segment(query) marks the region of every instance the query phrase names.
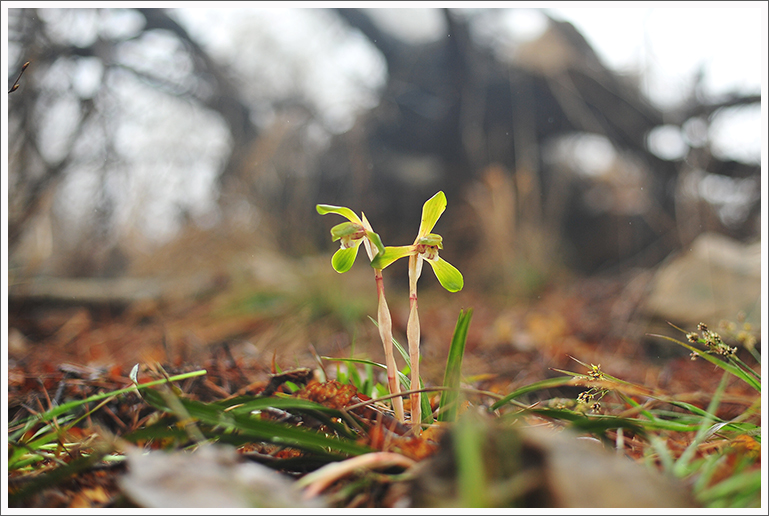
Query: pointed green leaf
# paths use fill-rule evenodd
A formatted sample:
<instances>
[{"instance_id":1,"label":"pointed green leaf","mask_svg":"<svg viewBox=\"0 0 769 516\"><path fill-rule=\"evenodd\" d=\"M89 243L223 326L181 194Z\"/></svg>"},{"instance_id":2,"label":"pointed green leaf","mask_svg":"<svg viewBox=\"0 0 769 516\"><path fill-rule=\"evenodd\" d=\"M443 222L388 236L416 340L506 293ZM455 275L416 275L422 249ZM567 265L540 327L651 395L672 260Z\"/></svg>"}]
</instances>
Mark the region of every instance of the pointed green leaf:
<instances>
[{"instance_id":1,"label":"pointed green leaf","mask_svg":"<svg viewBox=\"0 0 769 516\"><path fill-rule=\"evenodd\" d=\"M332 241L336 241L343 237L353 235L358 232L362 231L362 225L352 222L344 222L335 226L331 229Z\"/></svg>"},{"instance_id":2,"label":"pointed green leaf","mask_svg":"<svg viewBox=\"0 0 769 516\"><path fill-rule=\"evenodd\" d=\"M367 231L366 235L370 241L374 244L378 251L378 255L385 254L385 248L379 235L372 231Z\"/></svg>"},{"instance_id":3,"label":"pointed green leaf","mask_svg":"<svg viewBox=\"0 0 769 516\"><path fill-rule=\"evenodd\" d=\"M358 216L350 209L345 207L341 207L332 205L320 204L316 205L316 209L319 214L324 215L328 213L335 213L340 215L346 218L351 221L362 225L362 222Z\"/></svg>"},{"instance_id":4,"label":"pointed green leaf","mask_svg":"<svg viewBox=\"0 0 769 516\"><path fill-rule=\"evenodd\" d=\"M365 215L362 211L361 215L362 223L366 231L366 235L371 243L377 248L377 254L384 254L384 246L380 237L377 233L374 232L372 227Z\"/></svg>"},{"instance_id":5,"label":"pointed green leaf","mask_svg":"<svg viewBox=\"0 0 769 516\"><path fill-rule=\"evenodd\" d=\"M377 255L371 263L373 268L382 270L397 260L414 252L414 246L400 246L396 247L384 247L384 251Z\"/></svg>"},{"instance_id":6,"label":"pointed green leaf","mask_svg":"<svg viewBox=\"0 0 769 516\"><path fill-rule=\"evenodd\" d=\"M353 247L340 249L332 256L332 265L335 270L340 273L343 273L349 270L352 266L357 256L359 247L362 240L358 240Z\"/></svg>"},{"instance_id":7,"label":"pointed green leaf","mask_svg":"<svg viewBox=\"0 0 769 516\"><path fill-rule=\"evenodd\" d=\"M441 191L440 191L423 204L422 216L418 236L420 238L429 234L437 222L439 218L445 209L447 204L446 195Z\"/></svg>"},{"instance_id":8,"label":"pointed green leaf","mask_svg":"<svg viewBox=\"0 0 769 516\"><path fill-rule=\"evenodd\" d=\"M461 272L448 262L439 257L437 260L424 260L431 265L437 278L443 287L450 292L456 292L462 290L464 282Z\"/></svg>"},{"instance_id":9,"label":"pointed green leaf","mask_svg":"<svg viewBox=\"0 0 769 516\"><path fill-rule=\"evenodd\" d=\"M461 369L466 343L469 326L473 311L472 307L466 311L461 309L456 325L450 346L444 377L443 385L449 389L441 393L439 405L439 421L450 422L455 421L458 413L458 398L460 383Z\"/></svg>"},{"instance_id":10,"label":"pointed green leaf","mask_svg":"<svg viewBox=\"0 0 769 516\"><path fill-rule=\"evenodd\" d=\"M439 249L443 249L442 241L442 237L437 234L431 233L418 239L418 244L431 246L435 246Z\"/></svg>"},{"instance_id":11,"label":"pointed green leaf","mask_svg":"<svg viewBox=\"0 0 769 516\"><path fill-rule=\"evenodd\" d=\"M303 427L287 426L283 424L254 417L249 414L232 414L217 406L183 398L177 398L190 417L206 425L218 425L229 431L234 431L251 437L255 440L279 444L298 448L315 453L359 455L371 451L366 447L360 445L349 439L331 437ZM157 390L149 389L145 393L144 399L151 405L166 412L173 412L165 398Z\"/></svg>"},{"instance_id":12,"label":"pointed green leaf","mask_svg":"<svg viewBox=\"0 0 769 516\"><path fill-rule=\"evenodd\" d=\"M537 390L563 386L573 382L573 377L569 376L563 376L561 377L550 378L527 385L511 393L494 403L489 409L490 412L497 410L514 399L523 395Z\"/></svg>"}]
</instances>

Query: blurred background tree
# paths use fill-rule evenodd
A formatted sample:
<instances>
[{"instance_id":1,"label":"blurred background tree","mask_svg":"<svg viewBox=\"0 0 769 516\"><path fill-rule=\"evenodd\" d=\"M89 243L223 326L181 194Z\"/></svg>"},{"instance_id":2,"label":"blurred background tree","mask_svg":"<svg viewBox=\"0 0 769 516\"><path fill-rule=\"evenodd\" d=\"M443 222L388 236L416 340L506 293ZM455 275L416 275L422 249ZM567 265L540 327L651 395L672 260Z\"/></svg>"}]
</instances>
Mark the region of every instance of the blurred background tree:
<instances>
[{"instance_id":1,"label":"blurred background tree","mask_svg":"<svg viewBox=\"0 0 769 516\"><path fill-rule=\"evenodd\" d=\"M715 97L704 92L701 76L693 78L689 96L675 105L660 107L642 92L643 74L621 74L606 66L576 27L543 11L467 9L432 11L433 37L407 37L386 25L383 10L355 9L215 10L11 8L8 13L9 83L25 61L32 61L17 90L8 96L9 263L12 283L32 276L107 277L184 273L207 267L224 268L229 255L269 249L280 255L297 257L328 249L328 222L314 212L315 202L344 205L365 213L389 245L412 241L423 201L442 188L450 205L441 221L447 259L471 276L470 285L524 293L535 292L563 265L585 273L655 265L708 230L746 242L760 234L760 157L736 158L720 151L712 136L726 118L760 106L759 91L736 91Z\"/></svg>"}]
</instances>

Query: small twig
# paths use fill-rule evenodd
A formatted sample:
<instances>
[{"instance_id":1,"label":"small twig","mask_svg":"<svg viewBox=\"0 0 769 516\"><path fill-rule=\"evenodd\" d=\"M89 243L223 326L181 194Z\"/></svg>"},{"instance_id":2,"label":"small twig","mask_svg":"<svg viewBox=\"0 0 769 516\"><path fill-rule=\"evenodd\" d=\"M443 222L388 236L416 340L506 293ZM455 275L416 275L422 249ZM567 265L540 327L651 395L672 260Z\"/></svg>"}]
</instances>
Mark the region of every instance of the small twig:
<instances>
[{"instance_id":1,"label":"small twig","mask_svg":"<svg viewBox=\"0 0 769 516\"><path fill-rule=\"evenodd\" d=\"M327 380L328 376L322 359L314 345L310 342L309 347L310 351L317 363L319 367L320 371L323 377L318 379L322 382L324 382Z\"/></svg>"},{"instance_id":2,"label":"small twig","mask_svg":"<svg viewBox=\"0 0 769 516\"><path fill-rule=\"evenodd\" d=\"M311 369L307 368L299 368L282 373L270 375L270 380L268 384L259 395L259 397L268 397L275 393L280 386L289 381L295 383L305 385L312 379L313 373Z\"/></svg>"},{"instance_id":3,"label":"small twig","mask_svg":"<svg viewBox=\"0 0 769 516\"><path fill-rule=\"evenodd\" d=\"M15 91L19 88L19 81L22 75L27 68L30 64L29 60L23 64L23 65L19 74L11 88L9 89L8 94L9 94Z\"/></svg>"},{"instance_id":4,"label":"small twig","mask_svg":"<svg viewBox=\"0 0 769 516\"><path fill-rule=\"evenodd\" d=\"M358 470L389 468L393 466L397 466L407 469L413 466L416 462L400 454L389 452L374 452L351 458L344 461L326 465L300 479L297 483L300 487L305 487L303 497L306 500L316 497L327 488L336 481Z\"/></svg>"},{"instance_id":5,"label":"small twig","mask_svg":"<svg viewBox=\"0 0 769 516\"><path fill-rule=\"evenodd\" d=\"M109 406L105 405L104 404L103 408L106 413L124 430L128 430L128 426L119 418Z\"/></svg>"},{"instance_id":6,"label":"small twig","mask_svg":"<svg viewBox=\"0 0 769 516\"><path fill-rule=\"evenodd\" d=\"M396 397L400 396L403 397L415 393L437 392L442 391L452 390L451 388L443 386L436 386L419 389L411 390L399 392L401 393L386 395L361 402L344 408L347 410L353 410L357 408ZM486 396L497 399L501 399L505 396L493 392L470 388L460 388L459 390L462 392L485 395ZM510 402L516 404L522 407L527 407L529 406L512 400Z\"/></svg>"},{"instance_id":7,"label":"small twig","mask_svg":"<svg viewBox=\"0 0 769 516\"><path fill-rule=\"evenodd\" d=\"M222 345L225 353L231 362L238 373L242 382L246 384L250 384L250 381L243 371L232 353L231 348L228 342L224 342Z\"/></svg>"}]
</instances>

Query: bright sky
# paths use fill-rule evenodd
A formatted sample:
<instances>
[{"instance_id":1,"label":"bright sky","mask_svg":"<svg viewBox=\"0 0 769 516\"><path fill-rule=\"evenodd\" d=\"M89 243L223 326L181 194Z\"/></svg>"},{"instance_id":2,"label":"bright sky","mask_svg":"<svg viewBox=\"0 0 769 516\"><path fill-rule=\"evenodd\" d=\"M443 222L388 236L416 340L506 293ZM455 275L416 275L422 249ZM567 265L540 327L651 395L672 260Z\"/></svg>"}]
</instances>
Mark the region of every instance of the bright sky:
<instances>
[{"instance_id":1,"label":"bright sky","mask_svg":"<svg viewBox=\"0 0 769 516\"><path fill-rule=\"evenodd\" d=\"M643 72L643 87L646 94L661 107L672 107L680 103L691 89L699 70L703 71L702 86L704 93L715 97L728 93L759 93L767 73L767 11L765 2L693 3L659 2L516 2L515 7L546 9L554 18L573 23L607 65L620 72L631 73ZM763 140L760 108L756 107L725 114L712 128L711 136L715 141L716 151L726 152L730 157L759 160ZM421 9L392 9L378 13L377 20L402 36L417 40L434 38L442 28L438 14ZM538 31L544 28L532 14L521 9L504 17L512 32L536 37ZM511 5L494 2L477 2L472 7L498 7Z\"/></svg>"},{"instance_id":2,"label":"bright sky","mask_svg":"<svg viewBox=\"0 0 769 516\"><path fill-rule=\"evenodd\" d=\"M591 44L604 62L622 73L643 73L646 95L663 107L676 105L692 89L697 72L702 68L702 91L715 97L729 92L758 93L767 74L767 2L692 3L660 2L518 2L394 3L358 2L327 4L279 2L206 2L189 4L171 3L166 7L182 7L174 14L218 61L243 71L250 81L243 94L269 97L270 88L306 96L327 127L339 133L351 127L356 114L377 104L374 93L385 80L384 64L365 37L350 37L341 21L326 9L294 9L290 7L381 7L370 11L376 20L406 39L427 40L445 37L442 15L435 8L447 6L466 14L488 7L517 7L486 16L485 29L506 32L508 38L535 37L545 26L536 9L546 9L553 17L572 22ZM766 138L766 114L762 120L760 107L732 110L716 118L709 132L718 157L758 161ZM670 127L662 128L657 139L650 135L650 144L661 157L676 158L686 149L679 129ZM655 148L655 141L665 142L666 148ZM259 123L269 123L269 110ZM42 2L44 7L56 7L54 3ZM209 176L218 170L211 164Z\"/></svg>"},{"instance_id":3,"label":"bright sky","mask_svg":"<svg viewBox=\"0 0 769 516\"><path fill-rule=\"evenodd\" d=\"M704 93L715 97L729 93L759 93L767 73L767 12L765 3L716 3L717 7L700 7L704 4L661 4L638 7L556 8L553 13L574 24L582 33L608 65L618 70L645 70L644 90L647 95L662 107L673 106L681 102L699 72L703 72L702 85ZM759 162L765 135L766 119L762 120L760 106L726 112L713 123L710 135L714 142L714 151L733 158Z\"/></svg>"}]
</instances>

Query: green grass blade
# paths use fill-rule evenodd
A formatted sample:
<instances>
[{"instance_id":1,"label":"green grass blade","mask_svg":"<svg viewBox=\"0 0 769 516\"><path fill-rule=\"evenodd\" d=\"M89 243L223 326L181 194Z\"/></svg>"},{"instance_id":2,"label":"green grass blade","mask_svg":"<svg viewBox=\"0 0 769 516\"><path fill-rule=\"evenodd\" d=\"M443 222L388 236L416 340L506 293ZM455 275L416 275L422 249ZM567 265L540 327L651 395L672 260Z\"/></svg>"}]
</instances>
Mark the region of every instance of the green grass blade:
<instances>
[{"instance_id":1,"label":"green grass blade","mask_svg":"<svg viewBox=\"0 0 769 516\"><path fill-rule=\"evenodd\" d=\"M242 398L229 400L225 403L222 402L212 403L208 405L220 407L229 414L247 415L253 412L273 408L285 410L297 409L298 410L315 410L320 412L324 412L340 417L338 411L309 400L299 398L279 396L273 396L269 397L251 397L245 400Z\"/></svg>"},{"instance_id":2,"label":"green grass blade","mask_svg":"<svg viewBox=\"0 0 769 516\"><path fill-rule=\"evenodd\" d=\"M703 419L699 429L695 437L681 455L676 463L674 472L677 476L682 477L686 476L689 464L695 455L699 446L706 438L710 434L709 430L715 421L710 417L706 416ZM714 414L719 406L721 398L725 390L729 376L729 371L724 371L722 378L706 410L707 415Z\"/></svg>"},{"instance_id":3,"label":"green grass blade","mask_svg":"<svg viewBox=\"0 0 769 516\"><path fill-rule=\"evenodd\" d=\"M130 392L136 389L141 390L151 387L207 374L207 370L200 370L173 376L167 379L163 379L135 385L114 391L94 395L82 400L78 400L66 403L53 408L41 414L31 416L15 424L35 423L45 421L49 421L58 416L88 403L99 401L112 396L116 396ZM24 433L28 427L14 433L20 435Z\"/></svg>"},{"instance_id":4,"label":"green grass blade","mask_svg":"<svg viewBox=\"0 0 769 516\"><path fill-rule=\"evenodd\" d=\"M759 383L761 379L761 375L746 364L738 357L735 355L729 358L733 361L736 365L759 381ZM760 359L758 362L760 363Z\"/></svg>"},{"instance_id":5,"label":"green grass blade","mask_svg":"<svg viewBox=\"0 0 769 516\"><path fill-rule=\"evenodd\" d=\"M617 391L617 393L621 400L627 404L639 410L642 415L649 419L649 421L657 423L661 421L661 420L648 410L642 408L640 404L631 397L622 392Z\"/></svg>"},{"instance_id":6,"label":"green grass blade","mask_svg":"<svg viewBox=\"0 0 769 516\"><path fill-rule=\"evenodd\" d=\"M464 418L454 427L454 435L455 439L454 450L457 467L457 478L459 497L462 502L462 507L473 508L483 508L488 506L486 475L483 456L484 434L480 425L472 419Z\"/></svg>"},{"instance_id":7,"label":"green grass blade","mask_svg":"<svg viewBox=\"0 0 769 516\"><path fill-rule=\"evenodd\" d=\"M573 377L569 376L562 377L557 377L544 380L533 383L518 389L507 395L503 398L493 404L489 409L489 411L497 410L514 399L527 393L539 390L567 385L572 382Z\"/></svg>"},{"instance_id":8,"label":"green grass blade","mask_svg":"<svg viewBox=\"0 0 769 516\"><path fill-rule=\"evenodd\" d=\"M761 492L761 469L755 469L732 476L713 486L703 490L698 494L698 499L703 505L711 507L744 507L744 502L738 505L729 498L739 498L751 497Z\"/></svg>"},{"instance_id":9,"label":"green grass blade","mask_svg":"<svg viewBox=\"0 0 769 516\"><path fill-rule=\"evenodd\" d=\"M693 405L689 403L678 401L669 401L670 404L684 409L689 411L693 414L703 417L709 418L716 422L723 422L723 420L708 412Z\"/></svg>"},{"instance_id":10,"label":"green grass blade","mask_svg":"<svg viewBox=\"0 0 769 516\"><path fill-rule=\"evenodd\" d=\"M338 358L323 356L322 359L324 360L340 362L346 362L359 363L364 365L368 365L380 368L386 371L386 365L374 362L370 360L365 359L343 358ZM401 385L408 389L410 388L410 380L407 375L400 371L396 371L400 380ZM342 383L346 383L340 381Z\"/></svg>"},{"instance_id":11,"label":"green grass blade","mask_svg":"<svg viewBox=\"0 0 769 516\"><path fill-rule=\"evenodd\" d=\"M64 466L53 469L51 472L44 474L34 479L20 490L15 493L9 493L8 502L11 507L21 505L22 501L47 488L53 486L82 471L89 469L105 457L110 451L105 447L101 447L89 455L80 457L76 459Z\"/></svg>"},{"instance_id":12,"label":"green grass blade","mask_svg":"<svg viewBox=\"0 0 769 516\"><path fill-rule=\"evenodd\" d=\"M16 469L23 466L18 460L23 456L34 451L58 438L65 432L81 421L97 411L113 399L113 397L106 397L97 406L87 411L78 417L73 414L65 416L67 422L66 426L59 420L59 428L52 427L51 425L47 425L37 434L42 436L28 442L22 444L10 442L18 446L9 456L8 469Z\"/></svg>"},{"instance_id":13,"label":"green grass blade","mask_svg":"<svg viewBox=\"0 0 769 516\"><path fill-rule=\"evenodd\" d=\"M461 311L458 318L449 350L445 372L443 385L449 389L441 393L439 405L438 420L442 422L450 422L456 420L458 409L458 399L461 369L469 326L472 316L473 311L471 307L467 312Z\"/></svg>"},{"instance_id":14,"label":"green grass blade","mask_svg":"<svg viewBox=\"0 0 769 516\"><path fill-rule=\"evenodd\" d=\"M674 460L668 448L665 440L656 435L652 434L650 437L650 443L652 448L655 452L665 472L672 474L674 466Z\"/></svg>"},{"instance_id":15,"label":"green grass blade","mask_svg":"<svg viewBox=\"0 0 769 516\"><path fill-rule=\"evenodd\" d=\"M636 420L605 415L601 415L589 416L583 413L569 409L551 408L535 408L525 409L524 413L536 414L543 417L556 420L561 420L570 422L570 427L581 432L588 432L603 436L606 430L613 429L622 428L630 430L640 435L645 435L646 431L643 424Z\"/></svg>"},{"instance_id":16,"label":"green grass blade","mask_svg":"<svg viewBox=\"0 0 769 516\"><path fill-rule=\"evenodd\" d=\"M703 350L698 349L686 343L667 336L656 334L647 334L652 337L656 337L671 341L684 347L695 353L700 357L710 362L720 368L741 379L760 393L761 389L760 381L753 376L747 373L738 367L717 358Z\"/></svg>"},{"instance_id":17,"label":"green grass blade","mask_svg":"<svg viewBox=\"0 0 769 516\"><path fill-rule=\"evenodd\" d=\"M431 406L429 397L425 395L420 396L421 412L422 417L421 418L423 424L430 425L434 424L434 419ZM420 388L424 388L424 384L420 378Z\"/></svg>"},{"instance_id":18,"label":"green grass blade","mask_svg":"<svg viewBox=\"0 0 769 516\"><path fill-rule=\"evenodd\" d=\"M410 369L411 364L409 354L399 342L393 337L392 342L394 346L406 363ZM378 329L378 323L374 319L369 316L369 318L374 324Z\"/></svg>"},{"instance_id":19,"label":"green grass blade","mask_svg":"<svg viewBox=\"0 0 769 516\"><path fill-rule=\"evenodd\" d=\"M191 418L210 425L222 427L227 430L237 431L266 442L293 447L325 455L331 454L328 450L332 450L334 455L344 454L358 455L372 451L348 439L328 437L320 433L299 427L293 427L269 421L264 421L245 414L232 414L215 405L179 398L180 402ZM147 390L144 394L146 401L158 409L168 412L172 412L166 401L160 393L154 390Z\"/></svg>"}]
</instances>

